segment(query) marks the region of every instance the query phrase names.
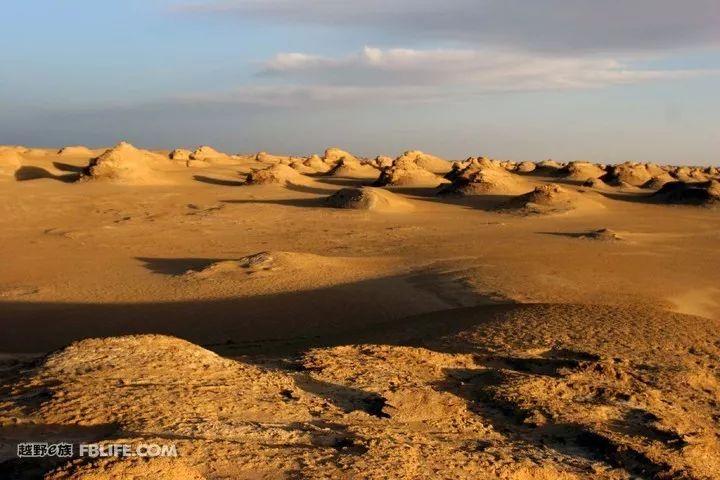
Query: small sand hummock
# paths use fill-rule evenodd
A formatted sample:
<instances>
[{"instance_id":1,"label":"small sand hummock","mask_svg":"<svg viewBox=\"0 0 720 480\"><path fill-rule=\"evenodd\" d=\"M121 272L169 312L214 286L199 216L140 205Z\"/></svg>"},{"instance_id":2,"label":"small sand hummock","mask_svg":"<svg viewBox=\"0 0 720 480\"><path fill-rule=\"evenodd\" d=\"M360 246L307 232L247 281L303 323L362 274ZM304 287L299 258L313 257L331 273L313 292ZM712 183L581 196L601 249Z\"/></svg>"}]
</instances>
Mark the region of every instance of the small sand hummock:
<instances>
[{"instance_id":1,"label":"small sand hummock","mask_svg":"<svg viewBox=\"0 0 720 480\"><path fill-rule=\"evenodd\" d=\"M476 163L471 165L456 173L455 177L450 185L445 186L439 193L441 195L459 195L464 196L487 195L512 195L528 191L530 187L526 180L518 175L510 173L503 169L497 168L477 167Z\"/></svg>"},{"instance_id":2,"label":"small sand hummock","mask_svg":"<svg viewBox=\"0 0 720 480\"><path fill-rule=\"evenodd\" d=\"M594 230L584 234L579 237L593 240L606 241L620 241L624 240L624 238L611 229L605 228Z\"/></svg>"},{"instance_id":3,"label":"small sand hummock","mask_svg":"<svg viewBox=\"0 0 720 480\"><path fill-rule=\"evenodd\" d=\"M87 167L83 170L81 180L104 180L130 184L151 184L166 183L167 181L160 169L169 166L168 158L145 150L139 149L126 142L122 142L92 160Z\"/></svg>"},{"instance_id":4,"label":"small sand hummock","mask_svg":"<svg viewBox=\"0 0 720 480\"><path fill-rule=\"evenodd\" d=\"M327 163L321 158L317 155L313 155L304 161L304 165L309 168L319 173L325 173L331 170L332 166Z\"/></svg>"},{"instance_id":5,"label":"small sand hummock","mask_svg":"<svg viewBox=\"0 0 720 480\"><path fill-rule=\"evenodd\" d=\"M403 156L395 160L391 166L383 169L379 177L375 183L376 186L392 185L397 186L425 186L436 187L445 181L442 178L418 165L413 157Z\"/></svg>"},{"instance_id":6,"label":"small sand hummock","mask_svg":"<svg viewBox=\"0 0 720 480\"><path fill-rule=\"evenodd\" d=\"M262 185L269 184L286 185L290 184L297 185L305 185L310 183L310 179L288 165L280 164L276 164L266 169L254 171L247 176L246 184L251 185Z\"/></svg>"},{"instance_id":7,"label":"small sand hummock","mask_svg":"<svg viewBox=\"0 0 720 480\"><path fill-rule=\"evenodd\" d=\"M443 175L449 172L452 167L452 163L445 160L439 157L428 154L418 150L412 150L404 153L400 158L406 158L411 160L418 166L428 171L439 175Z\"/></svg>"},{"instance_id":8,"label":"small sand hummock","mask_svg":"<svg viewBox=\"0 0 720 480\"><path fill-rule=\"evenodd\" d=\"M518 164L516 165L514 169L517 173L530 173L535 171L537 167L535 163L527 161L525 161Z\"/></svg>"},{"instance_id":9,"label":"small sand hummock","mask_svg":"<svg viewBox=\"0 0 720 480\"><path fill-rule=\"evenodd\" d=\"M597 165L587 162L569 162L566 166L559 169L557 173L568 179L573 180L585 181L589 179L599 178L606 174L604 169Z\"/></svg>"},{"instance_id":10,"label":"small sand hummock","mask_svg":"<svg viewBox=\"0 0 720 480\"><path fill-rule=\"evenodd\" d=\"M191 159L192 152L190 150L179 148L177 148L170 152L169 157L170 159L178 161L184 161L186 162Z\"/></svg>"},{"instance_id":11,"label":"small sand hummock","mask_svg":"<svg viewBox=\"0 0 720 480\"><path fill-rule=\"evenodd\" d=\"M396 194L380 188L366 187L359 188L345 188L338 191L333 194L326 199L326 204L331 207L345 209L366 210L382 212L405 212L413 209L413 205L408 201Z\"/></svg>"},{"instance_id":12,"label":"small sand hummock","mask_svg":"<svg viewBox=\"0 0 720 480\"><path fill-rule=\"evenodd\" d=\"M622 164L609 166L607 173L601 178L608 184L616 186L627 184L638 187L642 186L652 179L652 176L645 165L641 164L627 162Z\"/></svg>"},{"instance_id":13,"label":"small sand hummock","mask_svg":"<svg viewBox=\"0 0 720 480\"><path fill-rule=\"evenodd\" d=\"M75 156L80 157L91 157L95 155L95 152L89 148L85 146L79 145L74 146L67 146L60 149L57 153L58 155L71 157Z\"/></svg>"},{"instance_id":14,"label":"small sand hummock","mask_svg":"<svg viewBox=\"0 0 720 480\"><path fill-rule=\"evenodd\" d=\"M591 199L585 197L578 193L555 184L546 184L535 188L534 190L514 198L501 207L504 209L514 209L526 214L542 214L561 213L574 210L580 207L602 208L602 205Z\"/></svg>"},{"instance_id":15,"label":"small sand hummock","mask_svg":"<svg viewBox=\"0 0 720 480\"><path fill-rule=\"evenodd\" d=\"M353 157L342 157L328 173L326 174L330 176L348 178L376 178L378 174L378 170L373 166L371 164L362 162Z\"/></svg>"},{"instance_id":16,"label":"small sand hummock","mask_svg":"<svg viewBox=\"0 0 720 480\"><path fill-rule=\"evenodd\" d=\"M355 156L348 152L335 147L330 147L326 149L324 154L323 159L327 164L333 165L337 163L343 159L354 160L358 160Z\"/></svg>"}]
</instances>

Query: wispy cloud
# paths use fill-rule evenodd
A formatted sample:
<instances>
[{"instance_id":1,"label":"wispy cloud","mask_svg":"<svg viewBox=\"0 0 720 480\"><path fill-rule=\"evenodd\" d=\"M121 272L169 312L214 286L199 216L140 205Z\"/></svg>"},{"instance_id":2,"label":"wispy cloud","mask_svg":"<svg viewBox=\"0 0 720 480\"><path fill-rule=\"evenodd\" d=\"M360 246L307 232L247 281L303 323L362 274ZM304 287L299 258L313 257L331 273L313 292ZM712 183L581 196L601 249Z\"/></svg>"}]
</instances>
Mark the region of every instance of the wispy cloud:
<instances>
[{"instance_id":1,"label":"wispy cloud","mask_svg":"<svg viewBox=\"0 0 720 480\"><path fill-rule=\"evenodd\" d=\"M385 49L365 47L361 52L341 57L328 57L296 53L281 53L264 63L262 73L301 84L318 84L362 87L395 86L421 86L430 87L461 86L474 93L598 88L615 85L674 79L718 73L712 70L651 70L634 68L614 58L590 56L558 56L506 50L436 49Z\"/></svg>"},{"instance_id":2,"label":"wispy cloud","mask_svg":"<svg viewBox=\"0 0 720 480\"><path fill-rule=\"evenodd\" d=\"M220 15L241 20L263 20L276 23L304 24L362 28L407 40L424 39L438 39L518 47L536 50L569 51L652 51L691 47L716 47L720 45L720 2L712 0L446 0L441 2L433 0L213 0L186 3L175 10L196 15Z\"/></svg>"}]
</instances>

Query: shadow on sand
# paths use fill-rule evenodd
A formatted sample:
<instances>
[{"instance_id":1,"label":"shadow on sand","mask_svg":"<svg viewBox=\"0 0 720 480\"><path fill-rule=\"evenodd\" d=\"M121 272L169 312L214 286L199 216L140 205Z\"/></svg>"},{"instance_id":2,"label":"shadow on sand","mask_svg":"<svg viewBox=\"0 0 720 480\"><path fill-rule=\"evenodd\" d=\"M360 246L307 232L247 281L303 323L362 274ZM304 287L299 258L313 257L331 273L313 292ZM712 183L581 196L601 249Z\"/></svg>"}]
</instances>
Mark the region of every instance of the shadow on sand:
<instances>
[{"instance_id":1,"label":"shadow on sand","mask_svg":"<svg viewBox=\"0 0 720 480\"><path fill-rule=\"evenodd\" d=\"M54 174L43 168L34 166L24 166L15 171L14 175L16 180L21 182L26 181L42 179L50 179L59 181L65 183L72 183L77 181L80 177L80 173L72 173L61 175Z\"/></svg>"}]
</instances>

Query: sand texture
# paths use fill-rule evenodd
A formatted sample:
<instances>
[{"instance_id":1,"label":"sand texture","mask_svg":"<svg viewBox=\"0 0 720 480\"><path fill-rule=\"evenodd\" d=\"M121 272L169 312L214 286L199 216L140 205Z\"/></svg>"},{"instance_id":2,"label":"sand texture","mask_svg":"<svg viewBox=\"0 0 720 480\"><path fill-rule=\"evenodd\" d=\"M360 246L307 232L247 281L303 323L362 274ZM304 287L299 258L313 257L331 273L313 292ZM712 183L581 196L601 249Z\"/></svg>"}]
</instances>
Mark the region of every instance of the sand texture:
<instances>
[{"instance_id":1,"label":"sand texture","mask_svg":"<svg viewBox=\"0 0 720 480\"><path fill-rule=\"evenodd\" d=\"M397 157L362 158L337 147L307 158L271 153L225 153L208 146L176 146L159 152L124 143L108 147L0 148L0 479L459 479L545 480L718 479L720 475L720 192L718 169L710 167L506 161L479 157L451 161L412 149ZM180 455L166 458L17 458L16 444L25 441L86 443L175 444Z\"/></svg>"}]
</instances>

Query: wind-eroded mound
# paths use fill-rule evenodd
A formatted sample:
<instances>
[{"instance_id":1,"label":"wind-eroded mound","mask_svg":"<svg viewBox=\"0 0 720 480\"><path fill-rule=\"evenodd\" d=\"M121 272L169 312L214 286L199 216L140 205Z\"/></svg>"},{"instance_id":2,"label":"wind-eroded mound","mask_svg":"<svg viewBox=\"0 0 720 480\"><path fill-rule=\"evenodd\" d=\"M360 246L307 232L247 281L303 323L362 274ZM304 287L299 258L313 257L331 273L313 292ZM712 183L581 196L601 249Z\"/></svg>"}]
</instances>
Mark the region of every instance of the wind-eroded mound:
<instances>
[{"instance_id":1,"label":"wind-eroded mound","mask_svg":"<svg viewBox=\"0 0 720 480\"><path fill-rule=\"evenodd\" d=\"M666 172L662 172L664 173L654 176L644 184L643 183L642 187L647 189L658 190L668 183L673 182L678 180Z\"/></svg>"},{"instance_id":2,"label":"wind-eroded mound","mask_svg":"<svg viewBox=\"0 0 720 480\"><path fill-rule=\"evenodd\" d=\"M520 163L515 166L514 171L518 172L519 173L531 173L535 171L537 167L535 163L529 161L525 161Z\"/></svg>"},{"instance_id":3,"label":"wind-eroded mound","mask_svg":"<svg viewBox=\"0 0 720 480\"><path fill-rule=\"evenodd\" d=\"M330 147L325 150L324 154L323 159L326 163L333 165L343 159L354 160L358 160L355 156L348 152L338 148L334 147Z\"/></svg>"},{"instance_id":4,"label":"wind-eroded mound","mask_svg":"<svg viewBox=\"0 0 720 480\"><path fill-rule=\"evenodd\" d=\"M359 188L345 188L336 192L326 199L326 204L331 207L344 209L367 210L381 212L404 212L413 210L413 205L408 201L396 194L380 188L366 187Z\"/></svg>"},{"instance_id":5,"label":"wind-eroded mound","mask_svg":"<svg viewBox=\"0 0 720 480\"><path fill-rule=\"evenodd\" d=\"M391 166L384 168L381 172L379 177L375 183L376 186L384 186L388 185L401 186L425 186L436 187L444 182L443 178L423 168L417 164L414 158L404 156L395 160Z\"/></svg>"},{"instance_id":6,"label":"wind-eroded mound","mask_svg":"<svg viewBox=\"0 0 720 480\"><path fill-rule=\"evenodd\" d=\"M445 160L439 157L428 154L418 150L412 150L404 153L400 158L406 158L411 160L418 166L437 175L443 175L449 172L452 167L452 163Z\"/></svg>"},{"instance_id":7,"label":"wind-eroded mound","mask_svg":"<svg viewBox=\"0 0 720 480\"><path fill-rule=\"evenodd\" d=\"M378 170L370 164L361 162L353 157L342 157L326 175L347 178L375 178L378 174Z\"/></svg>"},{"instance_id":8,"label":"wind-eroded mound","mask_svg":"<svg viewBox=\"0 0 720 480\"><path fill-rule=\"evenodd\" d=\"M205 145L199 147L190 154L190 157L195 160L205 160L205 161L216 158L226 157L227 155L218 151L212 147Z\"/></svg>"},{"instance_id":9,"label":"wind-eroded mound","mask_svg":"<svg viewBox=\"0 0 720 480\"><path fill-rule=\"evenodd\" d=\"M186 162L191 159L192 154L194 153L189 150L180 148L176 148L169 153L169 158L173 160L180 161L184 161Z\"/></svg>"},{"instance_id":10,"label":"wind-eroded mound","mask_svg":"<svg viewBox=\"0 0 720 480\"><path fill-rule=\"evenodd\" d=\"M518 210L523 213L534 214L541 214L562 213L580 208L589 209L596 209L603 208L601 204L591 199L580 193L567 189L555 184L548 184L537 187L532 191L519 196L506 203L502 208Z\"/></svg>"},{"instance_id":11,"label":"wind-eroded mound","mask_svg":"<svg viewBox=\"0 0 720 480\"><path fill-rule=\"evenodd\" d=\"M702 182L710 180L712 171L711 169L705 170L698 167L681 166L672 170L672 174L677 180L689 183L696 182Z\"/></svg>"},{"instance_id":12,"label":"wind-eroded mound","mask_svg":"<svg viewBox=\"0 0 720 480\"><path fill-rule=\"evenodd\" d=\"M720 205L720 182L712 179L711 181L690 183L677 181L665 183L653 196L661 202L671 204L687 204L692 205L715 206Z\"/></svg>"},{"instance_id":13,"label":"wind-eroded mound","mask_svg":"<svg viewBox=\"0 0 720 480\"><path fill-rule=\"evenodd\" d=\"M313 155L308 158L303 162L305 166L319 173L325 173L332 169L332 166L327 163L321 158L317 155Z\"/></svg>"},{"instance_id":14,"label":"wind-eroded mound","mask_svg":"<svg viewBox=\"0 0 720 480\"><path fill-rule=\"evenodd\" d=\"M559 169L558 173L568 179L581 181L585 181L589 179L601 178L606 173L604 169L595 164L587 162L571 162L567 165Z\"/></svg>"},{"instance_id":15,"label":"wind-eroded mound","mask_svg":"<svg viewBox=\"0 0 720 480\"><path fill-rule=\"evenodd\" d=\"M246 184L251 185L305 185L311 182L309 178L287 165L281 164L276 164L266 169L258 170L253 172L248 175L246 180Z\"/></svg>"},{"instance_id":16,"label":"wind-eroded mound","mask_svg":"<svg viewBox=\"0 0 720 480\"><path fill-rule=\"evenodd\" d=\"M609 166L607 173L601 178L607 183L611 185L619 185L626 184L638 187L642 186L652 179L653 175L645 164L627 163ZM659 173L654 168L652 172Z\"/></svg>"},{"instance_id":17,"label":"wind-eroded mound","mask_svg":"<svg viewBox=\"0 0 720 480\"><path fill-rule=\"evenodd\" d=\"M263 151L255 154L255 161L262 163L273 164L281 164L288 165L292 162L293 158L289 156L274 155Z\"/></svg>"},{"instance_id":18,"label":"wind-eroded mound","mask_svg":"<svg viewBox=\"0 0 720 480\"><path fill-rule=\"evenodd\" d=\"M168 182L162 169L169 167L169 160L163 156L139 149L126 142L122 142L97 157L91 160L89 164L83 171L82 180L104 180L132 184L155 184Z\"/></svg>"},{"instance_id":19,"label":"wind-eroded mound","mask_svg":"<svg viewBox=\"0 0 720 480\"><path fill-rule=\"evenodd\" d=\"M504 169L487 167L480 167L472 164L456 174L451 184L444 187L439 194L446 194L467 196L484 195L511 195L528 191L529 185L524 178L508 172Z\"/></svg>"}]
</instances>

